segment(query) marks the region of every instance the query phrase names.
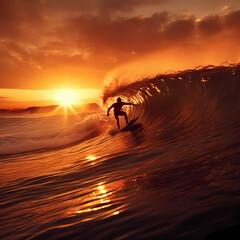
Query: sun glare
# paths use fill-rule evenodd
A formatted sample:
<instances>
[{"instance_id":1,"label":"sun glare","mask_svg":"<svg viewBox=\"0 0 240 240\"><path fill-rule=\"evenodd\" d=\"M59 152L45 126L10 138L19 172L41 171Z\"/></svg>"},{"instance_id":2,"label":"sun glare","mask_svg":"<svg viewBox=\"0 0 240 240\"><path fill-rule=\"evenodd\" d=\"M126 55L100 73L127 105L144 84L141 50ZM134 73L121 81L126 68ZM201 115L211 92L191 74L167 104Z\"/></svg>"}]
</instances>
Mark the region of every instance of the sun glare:
<instances>
[{"instance_id":1,"label":"sun glare","mask_svg":"<svg viewBox=\"0 0 240 240\"><path fill-rule=\"evenodd\" d=\"M73 90L67 89L63 89L65 90L59 90L55 95L55 99L59 101L60 101L61 105L66 106L70 106L74 104L79 104L80 102L80 95L76 92Z\"/></svg>"}]
</instances>

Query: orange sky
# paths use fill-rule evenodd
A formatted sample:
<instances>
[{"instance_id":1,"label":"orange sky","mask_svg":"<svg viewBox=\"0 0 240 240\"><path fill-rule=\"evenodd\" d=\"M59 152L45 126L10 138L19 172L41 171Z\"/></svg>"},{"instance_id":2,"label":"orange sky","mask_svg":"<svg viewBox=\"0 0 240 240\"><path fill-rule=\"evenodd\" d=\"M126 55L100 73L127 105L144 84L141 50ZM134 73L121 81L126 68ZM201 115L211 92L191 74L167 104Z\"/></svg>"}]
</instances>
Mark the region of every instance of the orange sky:
<instances>
[{"instance_id":1,"label":"orange sky","mask_svg":"<svg viewBox=\"0 0 240 240\"><path fill-rule=\"evenodd\" d=\"M187 0L61 0L6 0L0 2L0 70L1 74L0 83L0 107L17 106L17 101L26 102L21 97L23 92L19 90L14 99L1 89L45 90L60 89L101 89L105 79L110 77L124 74L128 77L136 75L153 74L170 70L177 70L207 64L220 64L225 61L239 61L240 19L240 0L203 0L199 2ZM36 93L34 98L29 98L27 105L33 103L44 104L48 103ZM84 98L89 95L89 99L99 96L99 92L95 95L90 91Z\"/></svg>"}]
</instances>

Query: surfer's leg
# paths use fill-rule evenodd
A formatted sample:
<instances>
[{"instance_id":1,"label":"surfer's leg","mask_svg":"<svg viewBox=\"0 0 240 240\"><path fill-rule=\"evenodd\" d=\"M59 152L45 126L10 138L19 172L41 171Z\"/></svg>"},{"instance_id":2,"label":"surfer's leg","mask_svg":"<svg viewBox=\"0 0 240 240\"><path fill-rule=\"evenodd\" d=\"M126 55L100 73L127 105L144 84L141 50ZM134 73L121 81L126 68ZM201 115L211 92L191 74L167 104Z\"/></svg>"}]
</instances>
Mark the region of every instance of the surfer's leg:
<instances>
[{"instance_id":1,"label":"surfer's leg","mask_svg":"<svg viewBox=\"0 0 240 240\"><path fill-rule=\"evenodd\" d=\"M117 124L119 129L120 129L119 120L118 116L117 118Z\"/></svg>"},{"instance_id":2,"label":"surfer's leg","mask_svg":"<svg viewBox=\"0 0 240 240\"><path fill-rule=\"evenodd\" d=\"M127 124L128 122L128 120L127 115L124 111L124 115L126 122Z\"/></svg>"},{"instance_id":3,"label":"surfer's leg","mask_svg":"<svg viewBox=\"0 0 240 240\"><path fill-rule=\"evenodd\" d=\"M126 123L128 123L128 121L127 114L125 112L121 111L117 114L125 117Z\"/></svg>"},{"instance_id":4,"label":"surfer's leg","mask_svg":"<svg viewBox=\"0 0 240 240\"><path fill-rule=\"evenodd\" d=\"M115 117L117 121L118 128L120 129L119 120L119 119L118 115L115 115Z\"/></svg>"}]
</instances>

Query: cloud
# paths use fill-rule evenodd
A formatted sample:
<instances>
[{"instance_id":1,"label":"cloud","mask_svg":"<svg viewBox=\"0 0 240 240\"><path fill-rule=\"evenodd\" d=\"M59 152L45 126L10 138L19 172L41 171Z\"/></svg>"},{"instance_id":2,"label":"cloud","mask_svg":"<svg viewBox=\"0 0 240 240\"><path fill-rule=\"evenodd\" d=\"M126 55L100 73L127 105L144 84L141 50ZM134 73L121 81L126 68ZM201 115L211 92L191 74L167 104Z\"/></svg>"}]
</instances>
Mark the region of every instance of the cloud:
<instances>
[{"instance_id":1,"label":"cloud","mask_svg":"<svg viewBox=\"0 0 240 240\"><path fill-rule=\"evenodd\" d=\"M208 16L204 18L199 22L198 23L198 29L199 33L203 36L209 36L214 35L223 31L223 26L221 17L217 15L213 15L215 16Z\"/></svg>"},{"instance_id":2,"label":"cloud","mask_svg":"<svg viewBox=\"0 0 240 240\"><path fill-rule=\"evenodd\" d=\"M112 15L116 13L123 13L130 12L135 9L141 7L145 6L160 5L164 2L166 2L166 0L113 0L115 1L109 0L87 0L89 1L81 0L49 0L51 1L46 1L46 4L51 8L55 8L67 11L76 11L82 15L93 15L91 14L98 15Z\"/></svg>"},{"instance_id":3,"label":"cloud","mask_svg":"<svg viewBox=\"0 0 240 240\"><path fill-rule=\"evenodd\" d=\"M74 41L77 45L79 49L84 49L92 53L93 58L97 55L115 56L117 63L141 56L141 55L182 44L188 44L193 45L199 41L208 45L208 37L218 35L223 38L217 41L225 41L227 36L229 41L234 40L237 36L238 26L240 15L238 11L229 13L225 15L213 15L207 16L198 21L193 15L176 15L165 11L146 17L139 16L126 18L119 17L115 19L94 17L80 16L70 19L64 26L58 29L58 37L64 42ZM232 34L226 34L227 30L232 30Z\"/></svg>"},{"instance_id":4,"label":"cloud","mask_svg":"<svg viewBox=\"0 0 240 240\"><path fill-rule=\"evenodd\" d=\"M165 35L167 36L169 40L173 40L175 42L182 41L180 40L188 38L192 36L194 36L193 35L195 31L195 19L192 17L191 17L187 19L182 19L170 22L166 27L165 31Z\"/></svg>"},{"instance_id":5,"label":"cloud","mask_svg":"<svg viewBox=\"0 0 240 240\"><path fill-rule=\"evenodd\" d=\"M27 1L25 0L9 0L7 1L0 1L0 37L5 38L17 38L19 41L21 37L25 37L28 35L33 35L31 34L35 29L32 27L38 28L43 24L44 19L41 12L41 2L38 0ZM34 29L29 28L31 27Z\"/></svg>"},{"instance_id":6,"label":"cloud","mask_svg":"<svg viewBox=\"0 0 240 240\"><path fill-rule=\"evenodd\" d=\"M78 0L9 0L0 2L0 66L1 76L0 87L23 88L39 88L56 87L57 84L66 86L70 81L79 87L96 85L100 86L105 74L110 70L130 61L134 61L147 55L155 53L159 56L167 56L168 49L184 50L188 48L192 51L201 47L207 49L216 41L216 45L222 43L221 48L215 50L224 53L227 60L231 54L235 54L227 45L237 46L239 40L240 18L240 10L230 11L222 15L208 15L201 19L197 19L193 14L175 14L169 11L163 11L148 15L133 15L133 10L142 7L166 3L166 1L149 0ZM176 59L180 56L175 55Z\"/></svg>"},{"instance_id":7,"label":"cloud","mask_svg":"<svg viewBox=\"0 0 240 240\"><path fill-rule=\"evenodd\" d=\"M225 27L229 29L231 29L238 30L239 32L240 26L240 10L236 10L238 11L232 11L222 17L224 22Z\"/></svg>"},{"instance_id":8,"label":"cloud","mask_svg":"<svg viewBox=\"0 0 240 240\"><path fill-rule=\"evenodd\" d=\"M106 12L117 12L115 11L124 12L128 12L138 7L149 5L160 4L165 1L163 0L114 0L116 1L108 0L100 0L99 2L99 6L102 11Z\"/></svg>"},{"instance_id":9,"label":"cloud","mask_svg":"<svg viewBox=\"0 0 240 240\"><path fill-rule=\"evenodd\" d=\"M217 34L223 34L227 32L225 31L236 31L236 36L232 35L233 38L238 35L237 31L238 32L240 28L240 10L236 11L232 11L222 16L217 15L207 16L200 21L198 23L198 29L200 34L204 36L209 36Z\"/></svg>"},{"instance_id":10,"label":"cloud","mask_svg":"<svg viewBox=\"0 0 240 240\"><path fill-rule=\"evenodd\" d=\"M144 52L151 50L157 45L162 38L162 34L161 29L167 21L168 16L169 15L165 12L148 17L142 18L143 17L123 18L119 18L114 20L108 19L90 18L82 16L71 20L61 31L61 36L64 42L69 36L76 37L75 42L79 44L78 46L92 49L96 52L114 53L119 52L126 53L126 52L130 54L131 51ZM63 33L67 32L67 36ZM71 31L73 33L71 36Z\"/></svg>"}]
</instances>

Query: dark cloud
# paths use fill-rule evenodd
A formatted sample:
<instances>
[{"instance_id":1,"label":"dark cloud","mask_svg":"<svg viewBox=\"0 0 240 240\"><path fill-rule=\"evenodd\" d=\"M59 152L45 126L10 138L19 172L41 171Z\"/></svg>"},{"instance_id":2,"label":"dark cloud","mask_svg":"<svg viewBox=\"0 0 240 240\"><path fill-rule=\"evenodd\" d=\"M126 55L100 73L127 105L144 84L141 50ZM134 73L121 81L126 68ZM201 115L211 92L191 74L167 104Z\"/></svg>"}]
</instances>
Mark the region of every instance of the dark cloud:
<instances>
[{"instance_id":1,"label":"dark cloud","mask_svg":"<svg viewBox=\"0 0 240 240\"><path fill-rule=\"evenodd\" d=\"M93 49L95 53L96 52L108 51L111 52L120 51L126 52L137 51L144 52L148 51L157 46L162 34L161 30L166 23L169 15L165 12L156 14L151 17L147 17L143 18L139 17L129 18L120 18L113 20L109 19L105 19L81 17L76 18L69 22L67 26L63 29L61 29L61 37L65 38L66 36L64 33L68 32L67 36L76 37L76 41L79 45L79 47L84 47ZM70 34L73 32L73 35Z\"/></svg>"},{"instance_id":2,"label":"dark cloud","mask_svg":"<svg viewBox=\"0 0 240 240\"><path fill-rule=\"evenodd\" d=\"M208 16L202 19L198 24L198 29L200 34L204 36L209 36L214 35L221 32L223 29L223 25L221 17L217 15L213 15L215 16Z\"/></svg>"},{"instance_id":3,"label":"dark cloud","mask_svg":"<svg viewBox=\"0 0 240 240\"><path fill-rule=\"evenodd\" d=\"M127 12L132 10L136 8L141 6L159 4L162 2L164 2L164 0L113 0L115 1L109 0L99 0L99 5L101 10L109 12L114 12L118 11L123 12Z\"/></svg>"},{"instance_id":4,"label":"dark cloud","mask_svg":"<svg viewBox=\"0 0 240 240\"><path fill-rule=\"evenodd\" d=\"M224 16L223 15L223 20L226 27L226 28L231 29L233 29L240 30L240 10L236 11L233 11L229 13Z\"/></svg>"},{"instance_id":5,"label":"dark cloud","mask_svg":"<svg viewBox=\"0 0 240 240\"><path fill-rule=\"evenodd\" d=\"M86 0L50 0L46 0L46 4L51 8L55 8L68 11L76 11L83 15L86 14L94 14L101 15L105 14L110 15L114 14L118 12L129 12L135 9L143 6L160 5L167 0Z\"/></svg>"},{"instance_id":6,"label":"dark cloud","mask_svg":"<svg viewBox=\"0 0 240 240\"><path fill-rule=\"evenodd\" d=\"M173 42L177 42L183 39L186 39L192 36L194 36L193 35L195 31L195 19L191 17L192 18L186 19L182 19L170 22L166 27L165 32L166 35L169 39L175 41Z\"/></svg>"},{"instance_id":7,"label":"dark cloud","mask_svg":"<svg viewBox=\"0 0 240 240\"><path fill-rule=\"evenodd\" d=\"M76 43L80 49L85 49L92 52L93 57L100 54L107 56L114 56L118 59L117 63L128 60L137 56L157 50L166 48L176 44L191 40L191 37L194 37L196 29L196 22L194 16L175 16L167 12L161 12L148 17L143 17L119 18L115 19L109 18L102 19L98 17L92 17L80 16L72 19L66 23L66 25L58 30L58 35L62 42L69 42L70 39Z\"/></svg>"},{"instance_id":8,"label":"dark cloud","mask_svg":"<svg viewBox=\"0 0 240 240\"><path fill-rule=\"evenodd\" d=\"M209 16L207 16L200 21L199 21L197 25L199 34L205 37L214 35L219 34L223 35L227 32L231 31L233 33L230 36L233 40L239 38L240 24L240 10L236 11L232 11L222 16L215 15Z\"/></svg>"}]
</instances>

